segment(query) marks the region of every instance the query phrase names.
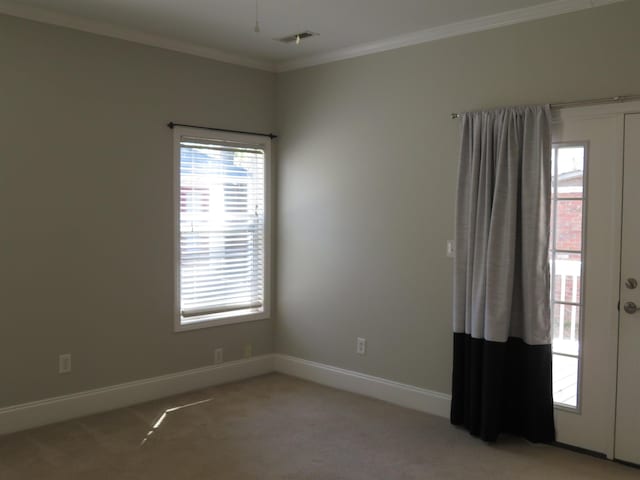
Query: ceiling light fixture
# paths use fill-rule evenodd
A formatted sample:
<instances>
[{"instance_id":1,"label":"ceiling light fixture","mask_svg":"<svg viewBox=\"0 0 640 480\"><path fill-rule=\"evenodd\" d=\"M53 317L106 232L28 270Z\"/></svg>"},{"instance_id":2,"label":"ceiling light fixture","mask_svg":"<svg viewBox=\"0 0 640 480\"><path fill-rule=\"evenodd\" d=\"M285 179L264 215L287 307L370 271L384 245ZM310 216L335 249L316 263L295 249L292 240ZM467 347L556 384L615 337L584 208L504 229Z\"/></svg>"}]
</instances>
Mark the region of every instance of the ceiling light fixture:
<instances>
[{"instance_id":1,"label":"ceiling light fixture","mask_svg":"<svg viewBox=\"0 0 640 480\"><path fill-rule=\"evenodd\" d=\"M273 40L275 40L287 44L295 43L296 45L300 45L304 39L305 40L311 37L318 36L319 34L308 30L289 35L281 38L277 38Z\"/></svg>"}]
</instances>

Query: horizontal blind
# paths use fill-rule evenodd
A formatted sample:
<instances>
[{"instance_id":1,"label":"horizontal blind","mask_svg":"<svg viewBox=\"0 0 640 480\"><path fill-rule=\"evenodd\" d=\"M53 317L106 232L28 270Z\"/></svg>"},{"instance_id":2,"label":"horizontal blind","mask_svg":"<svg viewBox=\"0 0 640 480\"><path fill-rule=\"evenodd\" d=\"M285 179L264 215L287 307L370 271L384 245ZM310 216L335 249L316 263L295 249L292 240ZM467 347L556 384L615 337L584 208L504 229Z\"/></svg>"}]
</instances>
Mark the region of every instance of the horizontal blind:
<instances>
[{"instance_id":1,"label":"horizontal blind","mask_svg":"<svg viewBox=\"0 0 640 480\"><path fill-rule=\"evenodd\" d=\"M262 311L264 299L265 223L265 152L258 147L182 137L180 145L180 287L181 315L185 321L197 321L199 317L247 310L251 312Z\"/></svg>"}]
</instances>

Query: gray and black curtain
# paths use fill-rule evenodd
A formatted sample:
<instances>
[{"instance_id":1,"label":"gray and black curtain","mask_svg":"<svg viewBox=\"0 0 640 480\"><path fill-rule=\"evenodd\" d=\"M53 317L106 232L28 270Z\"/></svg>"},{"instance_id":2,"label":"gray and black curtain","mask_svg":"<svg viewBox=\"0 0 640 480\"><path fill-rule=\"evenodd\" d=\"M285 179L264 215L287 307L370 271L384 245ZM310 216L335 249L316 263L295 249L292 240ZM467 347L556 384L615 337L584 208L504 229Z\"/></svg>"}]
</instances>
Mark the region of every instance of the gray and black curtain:
<instances>
[{"instance_id":1,"label":"gray and black curtain","mask_svg":"<svg viewBox=\"0 0 640 480\"><path fill-rule=\"evenodd\" d=\"M530 106L463 114L461 151L458 180L456 226L456 250L454 274L454 354L451 423L465 427L474 435L488 441L495 441L500 433L520 435L534 442L552 442L555 436L552 391L552 365L548 252L550 221L551 150L550 113L548 106Z\"/></svg>"}]
</instances>

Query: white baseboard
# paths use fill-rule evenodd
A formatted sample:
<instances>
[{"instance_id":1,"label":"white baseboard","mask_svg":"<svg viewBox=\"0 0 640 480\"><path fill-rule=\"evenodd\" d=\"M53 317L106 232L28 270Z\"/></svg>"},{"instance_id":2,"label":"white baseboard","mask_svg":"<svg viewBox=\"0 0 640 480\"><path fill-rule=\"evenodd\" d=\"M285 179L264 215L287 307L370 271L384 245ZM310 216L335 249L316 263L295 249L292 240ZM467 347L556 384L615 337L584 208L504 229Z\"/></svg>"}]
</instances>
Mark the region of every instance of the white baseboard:
<instances>
[{"instance_id":1,"label":"white baseboard","mask_svg":"<svg viewBox=\"0 0 640 480\"><path fill-rule=\"evenodd\" d=\"M0 435L119 408L210 386L226 383L273 372L273 355L264 355L191 370L122 384L23 404L0 409Z\"/></svg>"},{"instance_id":2,"label":"white baseboard","mask_svg":"<svg viewBox=\"0 0 640 480\"><path fill-rule=\"evenodd\" d=\"M267 374L275 371L339 389L371 397L416 410L444 417L449 417L451 397L445 394L377 377L285 355L269 354L157 377L42 400L4 408L0 408L0 435L103 412L181 393Z\"/></svg>"},{"instance_id":3,"label":"white baseboard","mask_svg":"<svg viewBox=\"0 0 640 480\"><path fill-rule=\"evenodd\" d=\"M290 356L276 354L274 362L275 371L279 372L343 390L382 400L396 405L443 417L450 417L451 396L449 395L381 378L335 367Z\"/></svg>"}]
</instances>

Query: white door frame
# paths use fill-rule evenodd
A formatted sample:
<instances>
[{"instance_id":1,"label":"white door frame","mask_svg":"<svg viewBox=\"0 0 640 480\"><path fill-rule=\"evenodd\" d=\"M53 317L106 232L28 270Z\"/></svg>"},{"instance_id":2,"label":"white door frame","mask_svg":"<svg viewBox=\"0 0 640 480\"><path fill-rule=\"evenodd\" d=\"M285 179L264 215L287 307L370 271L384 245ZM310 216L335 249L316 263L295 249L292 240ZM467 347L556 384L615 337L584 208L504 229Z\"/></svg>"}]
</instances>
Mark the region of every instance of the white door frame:
<instances>
[{"instance_id":1,"label":"white door frame","mask_svg":"<svg viewBox=\"0 0 640 480\"><path fill-rule=\"evenodd\" d=\"M553 126L561 130L563 123L572 120L611 117L617 119L617 133L618 137L616 153L611 160L615 175L615 183L613 189L615 197L612 201L614 208L612 223L614 228L611 234L615 237L612 242L612 249L609 254L611 259L612 278L620 279L620 267L622 220L623 169L624 153L624 116L629 113L640 113L640 101L629 102L591 106L566 108L553 111ZM610 427L607 432L602 432L606 439L606 451L604 452L609 459L614 459L615 441L617 372L619 329L619 313L617 304L611 304L611 314L609 319L611 331L616 333L606 340L609 346L607 358L602 360L607 362L607 384L602 386L611 392L611 397L608 401L610 407L601 413L609 419L607 423ZM620 283L615 283L610 286L611 290L611 298L620 299Z\"/></svg>"}]
</instances>

